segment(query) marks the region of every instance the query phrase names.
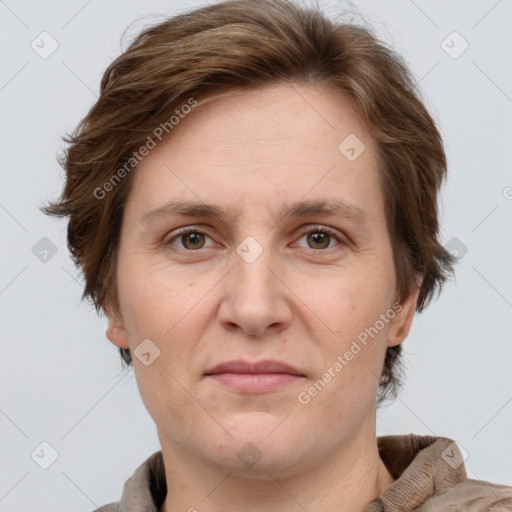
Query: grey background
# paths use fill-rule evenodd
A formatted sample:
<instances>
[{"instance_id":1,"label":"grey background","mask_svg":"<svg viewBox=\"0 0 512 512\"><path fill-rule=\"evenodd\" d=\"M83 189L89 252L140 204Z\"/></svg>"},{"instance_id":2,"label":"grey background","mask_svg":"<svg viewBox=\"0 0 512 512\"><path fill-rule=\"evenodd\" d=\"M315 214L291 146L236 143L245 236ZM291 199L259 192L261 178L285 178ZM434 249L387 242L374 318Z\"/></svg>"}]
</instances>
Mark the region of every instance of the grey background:
<instances>
[{"instance_id":1,"label":"grey background","mask_svg":"<svg viewBox=\"0 0 512 512\"><path fill-rule=\"evenodd\" d=\"M54 158L62 146L60 136L73 129L95 101L104 69L120 51L120 36L133 21L128 34L136 34L144 25L204 2L149 0L54 0L50 2L0 0L0 102L1 152L0 224L1 228L0 277L1 352L0 357L0 512L73 510L86 512L120 498L123 484L141 462L159 448L155 426L141 402L132 372L122 372L117 350L104 336L106 321L96 317L92 307L80 302L82 283L67 253L64 222L47 218L37 208L45 198L54 198L62 186L62 172ZM341 4L358 11L404 56L419 81L428 107L439 121L449 160L449 179L442 193L442 240L463 255L457 270L457 280L448 284L440 298L414 320L413 329L405 343L407 379L398 400L378 411L378 434L418 433L447 436L455 440L470 454L466 462L470 477L512 485L512 349L510 326L512 315L511 229L512 209L511 137L512 133L511 0L454 1L396 0L362 2L322 2L328 11ZM43 60L30 45L45 30L59 43L57 51ZM39 259L43 236L55 246L56 254L48 253L46 262ZM43 441L55 448L59 458L47 469L40 468L52 454ZM457 31L470 46L455 59L465 43L452 32Z\"/></svg>"}]
</instances>

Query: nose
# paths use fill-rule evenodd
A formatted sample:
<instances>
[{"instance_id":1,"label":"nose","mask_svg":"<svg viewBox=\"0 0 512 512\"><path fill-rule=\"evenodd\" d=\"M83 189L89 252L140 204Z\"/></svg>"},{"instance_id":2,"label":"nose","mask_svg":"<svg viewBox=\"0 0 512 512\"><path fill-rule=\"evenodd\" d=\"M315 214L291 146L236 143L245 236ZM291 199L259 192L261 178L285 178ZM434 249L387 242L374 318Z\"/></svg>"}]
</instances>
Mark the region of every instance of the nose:
<instances>
[{"instance_id":1,"label":"nose","mask_svg":"<svg viewBox=\"0 0 512 512\"><path fill-rule=\"evenodd\" d=\"M251 336L266 336L277 333L289 327L292 317L292 311L290 301L293 295L287 287L278 263L275 258L273 259L270 250L264 250L254 261L248 262L236 252L233 256L234 263L229 273L223 281L223 299L218 312L218 318L224 328L230 331L240 330Z\"/></svg>"}]
</instances>

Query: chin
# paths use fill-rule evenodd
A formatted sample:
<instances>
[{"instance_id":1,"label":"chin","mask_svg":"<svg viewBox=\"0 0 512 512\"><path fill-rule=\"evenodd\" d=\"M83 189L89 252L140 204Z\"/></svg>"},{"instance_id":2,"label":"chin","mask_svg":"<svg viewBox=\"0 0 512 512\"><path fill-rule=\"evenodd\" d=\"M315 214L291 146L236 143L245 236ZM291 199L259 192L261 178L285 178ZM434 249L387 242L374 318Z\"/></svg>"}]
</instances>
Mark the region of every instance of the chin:
<instances>
[{"instance_id":1,"label":"chin","mask_svg":"<svg viewBox=\"0 0 512 512\"><path fill-rule=\"evenodd\" d=\"M224 433L220 439L212 445L205 447L208 453L207 457L217 466L225 470L231 471L234 475L268 480L273 477L285 477L294 473L299 466L302 470L309 459L314 464L314 447L308 447L303 436L297 433L305 430L297 429L297 425L269 414L263 413L244 413L237 416L230 421L225 420L221 422L231 434ZM214 437L207 437L207 441L215 441Z\"/></svg>"}]
</instances>

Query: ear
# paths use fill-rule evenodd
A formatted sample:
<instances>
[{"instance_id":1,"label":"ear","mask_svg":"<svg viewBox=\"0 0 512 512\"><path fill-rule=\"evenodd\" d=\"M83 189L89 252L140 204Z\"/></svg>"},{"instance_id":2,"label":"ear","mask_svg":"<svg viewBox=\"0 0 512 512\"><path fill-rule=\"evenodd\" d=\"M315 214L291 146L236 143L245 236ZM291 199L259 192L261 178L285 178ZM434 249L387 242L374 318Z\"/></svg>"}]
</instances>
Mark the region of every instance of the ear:
<instances>
[{"instance_id":1,"label":"ear","mask_svg":"<svg viewBox=\"0 0 512 512\"><path fill-rule=\"evenodd\" d=\"M392 307L396 313L390 323L390 327L387 344L389 347L398 345L403 342L408 335L410 331L419 293L421 280L419 282L417 277L416 285L412 289L408 296L397 306Z\"/></svg>"},{"instance_id":2,"label":"ear","mask_svg":"<svg viewBox=\"0 0 512 512\"><path fill-rule=\"evenodd\" d=\"M104 309L106 314L108 318L108 325L106 331L106 336L116 347L128 349L129 347L127 339L126 330L121 316L119 312L107 306Z\"/></svg>"}]
</instances>

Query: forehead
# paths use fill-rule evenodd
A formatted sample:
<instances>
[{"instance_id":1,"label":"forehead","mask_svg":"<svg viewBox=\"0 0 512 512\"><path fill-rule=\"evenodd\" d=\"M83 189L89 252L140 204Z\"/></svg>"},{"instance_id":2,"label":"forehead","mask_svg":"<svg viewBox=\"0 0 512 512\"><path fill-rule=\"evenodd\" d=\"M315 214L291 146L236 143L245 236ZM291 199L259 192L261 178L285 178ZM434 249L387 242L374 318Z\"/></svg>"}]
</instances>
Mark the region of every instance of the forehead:
<instances>
[{"instance_id":1,"label":"forehead","mask_svg":"<svg viewBox=\"0 0 512 512\"><path fill-rule=\"evenodd\" d=\"M295 149L297 157L315 160L321 158L318 153L307 153L306 148L322 149L330 153L339 151L339 142L350 136L357 137L367 145L374 146L362 120L350 102L337 90L326 85L313 85L278 83L255 88L230 90L200 98L197 106L190 115L184 117L173 131L170 144L187 144L191 139L191 129L197 137L209 142L203 149L213 155L233 157L238 154L243 158L253 155L261 159L279 152L281 156L292 156ZM371 146L366 158L373 153Z\"/></svg>"},{"instance_id":2,"label":"forehead","mask_svg":"<svg viewBox=\"0 0 512 512\"><path fill-rule=\"evenodd\" d=\"M170 137L154 149L139 165L136 173L135 200L153 208L172 200L190 199L199 202L215 203L235 212L247 204L260 205L275 212L287 204L295 203L300 200L344 200L353 204L380 204L375 143L368 134L363 123L351 105L339 92L327 87L283 84L274 84L265 87L214 94L205 98L198 98L199 103L173 130Z\"/></svg>"}]
</instances>

